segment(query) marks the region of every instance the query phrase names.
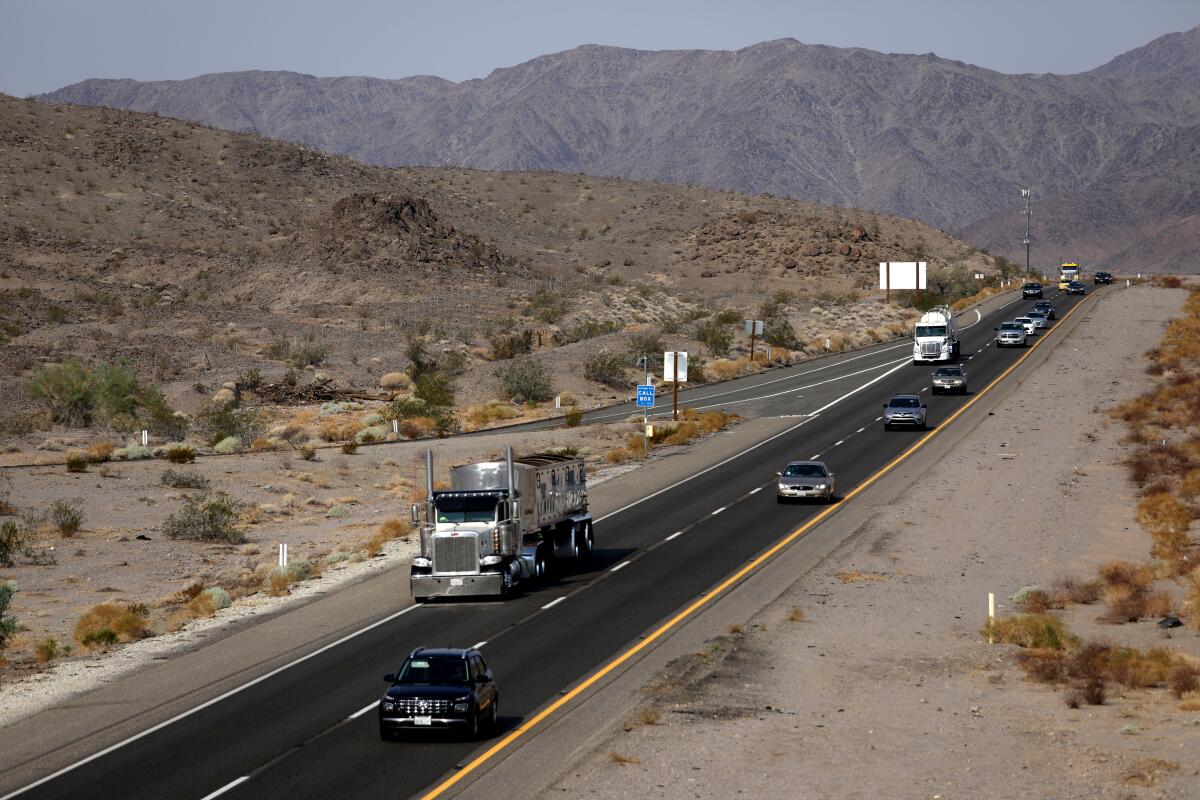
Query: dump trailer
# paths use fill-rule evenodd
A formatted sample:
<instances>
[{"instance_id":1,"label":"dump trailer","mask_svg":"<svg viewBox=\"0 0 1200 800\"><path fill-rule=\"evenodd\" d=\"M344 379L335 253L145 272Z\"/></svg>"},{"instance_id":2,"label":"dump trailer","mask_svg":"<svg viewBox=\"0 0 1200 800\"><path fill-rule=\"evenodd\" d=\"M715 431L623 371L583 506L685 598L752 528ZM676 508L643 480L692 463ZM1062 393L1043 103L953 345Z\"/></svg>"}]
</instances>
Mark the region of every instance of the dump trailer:
<instances>
[{"instance_id":1,"label":"dump trailer","mask_svg":"<svg viewBox=\"0 0 1200 800\"><path fill-rule=\"evenodd\" d=\"M914 334L913 357L914 363L945 362L958 358L960 345L956 329L956 320L948 305L940 305L924 313L915 325Z\"/></svg>"},{"instance_id":2,"label":"dump trailer","mask_svg":"<svg viewBox=\"0 0 1200 800\"><path fill-rule=\"evenodd\" d=\"M594 547L592 518L588 511L585 468L582 459L545 453L514 458L510 447L504 461L474 463L451 468L449 490L433 491L431 451L427 452L427 501L412 506L412 517L420 535L420 553L411 560L411 590L415 600L447 596L505 596L522 584L548 577L562 558L580 561L591 557Z\"/></svg>"}]
</instances>

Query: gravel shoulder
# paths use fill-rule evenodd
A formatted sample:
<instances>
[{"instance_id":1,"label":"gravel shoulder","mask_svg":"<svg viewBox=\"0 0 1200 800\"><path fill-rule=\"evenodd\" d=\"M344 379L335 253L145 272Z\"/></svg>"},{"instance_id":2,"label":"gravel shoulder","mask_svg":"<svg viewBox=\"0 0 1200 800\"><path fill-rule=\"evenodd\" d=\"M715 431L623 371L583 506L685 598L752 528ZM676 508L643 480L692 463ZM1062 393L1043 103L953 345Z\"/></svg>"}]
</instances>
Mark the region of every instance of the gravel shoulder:
<instances>
[{"instance_id":1,"label":"gravel shoulder","mask_svg":"<svg viewBox=\"0 0 1200 800\"><path fill-rule=\"evenodd\" d=\"M1022 586L1091 573L1106 559L1144 559L1150 541L1133 520L1135 494L1120 466L1122 430L1103 410L1148 388L1142 353L1154 345L1186 296L1183 292L1141 287L1103 297L1055 351L899 500L873 509L867 521L842 547L761 611L679 660L644 687L639 709L566 771L542 797L710 797L1171 798L1200 796L1200 716L1181 710L1166 690L1115 692L1104 706L1069 709L1059 691L1027 681L1008 646L990 646L980 636L989 591L996 593L1000 614L1011 610L1008 598ZM1067 616L1076 632L1140 646L1161 646L1200 656L1200 636L1188 631L1169 638L1150 621L1113 627L1094 622L1100 607L1082 606Z\"/></svg>"}]
</instances>

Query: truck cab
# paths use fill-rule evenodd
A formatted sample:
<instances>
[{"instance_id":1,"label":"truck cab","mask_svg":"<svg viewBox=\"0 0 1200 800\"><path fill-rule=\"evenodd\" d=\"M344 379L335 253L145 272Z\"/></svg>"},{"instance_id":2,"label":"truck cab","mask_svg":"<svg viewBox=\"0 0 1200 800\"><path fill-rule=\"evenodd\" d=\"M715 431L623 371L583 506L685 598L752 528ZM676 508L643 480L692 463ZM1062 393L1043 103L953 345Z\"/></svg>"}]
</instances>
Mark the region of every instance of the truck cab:
<instances>
[{"instance_id":1,"label":"truck cab","mask_svg":"<svg viewBox=\"0 0 1200 800\"><path fill-rule=\"evenodd\" d=\"M948 362L957 358L959 354L959 341L956 334L956 322L950 308L943 304L928 311L916 323L914 331L913 357L914 363Z\"/></svg>"}]
</instances>

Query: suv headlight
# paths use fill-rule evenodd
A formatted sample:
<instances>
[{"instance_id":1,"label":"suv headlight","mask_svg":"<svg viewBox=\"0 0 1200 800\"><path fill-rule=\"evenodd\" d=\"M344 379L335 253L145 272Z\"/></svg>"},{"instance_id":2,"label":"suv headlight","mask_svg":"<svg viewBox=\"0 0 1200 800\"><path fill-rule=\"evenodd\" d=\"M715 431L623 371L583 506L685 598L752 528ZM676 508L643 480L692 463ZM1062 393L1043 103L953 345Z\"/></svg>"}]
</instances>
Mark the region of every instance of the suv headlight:
<instances>
[{"instance_id":1,"label":"suv headlight","mask_svg":"<svg viewBox=\"0 0 1200 800\"><path fill-rule=\"evenodd\" d=\"M412 559L412 566L420 568L427 568L431 567L431 560L425 557L417 556Z\"/></svg>"},{"instance_id":2,"label":"suv headlight","mask_svg":"<svg viewBox=\"0 0 1200 800\"><path fill-rule=\"evenodd\" d=\"M496 565L502 563L503 557L499 555L489 555L481 558L481 564L485 566Z\"/></svg>"},{"instance_id":3,"label":"suv headlight","mask_svg":"<svg viewBox=\"0 0 1200 800\"><path fill-rule=\"evenodd\" d=\"M459 713L464 713L468 711L470 703L470 697L461 697L463 698L458 698L454 701L453 708L454 712Z\"/></svg>"}]
</instances>

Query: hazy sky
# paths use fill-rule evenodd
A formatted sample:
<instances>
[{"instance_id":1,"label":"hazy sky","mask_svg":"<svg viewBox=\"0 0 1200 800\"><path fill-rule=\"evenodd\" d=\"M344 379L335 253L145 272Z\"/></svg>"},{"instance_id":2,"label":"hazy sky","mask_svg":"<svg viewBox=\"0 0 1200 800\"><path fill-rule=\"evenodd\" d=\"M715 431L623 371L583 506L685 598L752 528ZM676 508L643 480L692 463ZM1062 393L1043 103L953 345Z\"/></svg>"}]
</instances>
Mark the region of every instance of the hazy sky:
<instances>
[{"instance_id":1,"label":"hazy sky","mask_svg":"<svg viewBox=\"0 0 1200 800\"><path fill-rule=\"evenodd\" d=\"M886 52L933 53L1005 72L1075 72L1087 70L1162 34L1200 25L1200 2L1193 0L745 0L686 2L682 0L425 0L418 2L367 0L0 0L0 91L19 96L51 90L88 77L178 79L210 72L250 69L284 69L324 76L353 74L392 78L427 73L455 80L486 76L491 70L588 42L651 49L733 49L769 39L791 37L807 43L862 47Z\"/></svg>"}]
</instances>

